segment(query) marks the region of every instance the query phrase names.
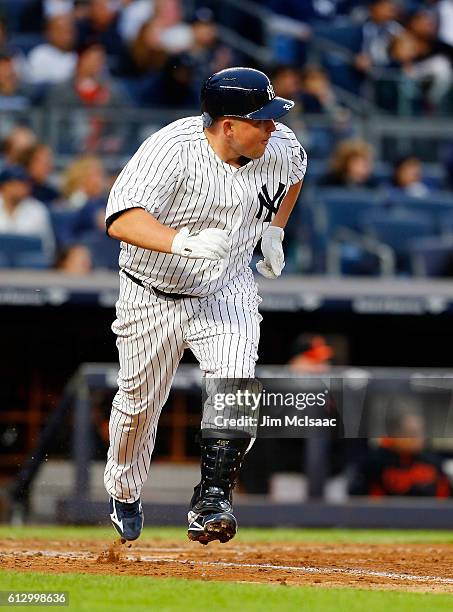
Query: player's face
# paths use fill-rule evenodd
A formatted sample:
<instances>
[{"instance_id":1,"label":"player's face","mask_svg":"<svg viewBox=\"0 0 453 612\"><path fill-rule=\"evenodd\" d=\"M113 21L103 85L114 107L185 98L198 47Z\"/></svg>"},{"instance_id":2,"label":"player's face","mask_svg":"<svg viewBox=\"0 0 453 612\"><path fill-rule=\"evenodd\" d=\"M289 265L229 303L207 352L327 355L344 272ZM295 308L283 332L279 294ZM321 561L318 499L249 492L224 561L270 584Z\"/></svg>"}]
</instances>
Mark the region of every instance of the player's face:
<instances>
[{"instance_id":1,"label":"player's face","mask_svg":"<svg viewBox=\"0 0 453 612\"><path fill-rule=\"evenodd\" d=\"M266 120L253 120L247 119L231 118L229 121L229 128L227 135L231 149L239 156L244 156L251 159L257 159L263 155L272 133L276 128L274 121L270 119Z\"/></svg>"}]
</instances>

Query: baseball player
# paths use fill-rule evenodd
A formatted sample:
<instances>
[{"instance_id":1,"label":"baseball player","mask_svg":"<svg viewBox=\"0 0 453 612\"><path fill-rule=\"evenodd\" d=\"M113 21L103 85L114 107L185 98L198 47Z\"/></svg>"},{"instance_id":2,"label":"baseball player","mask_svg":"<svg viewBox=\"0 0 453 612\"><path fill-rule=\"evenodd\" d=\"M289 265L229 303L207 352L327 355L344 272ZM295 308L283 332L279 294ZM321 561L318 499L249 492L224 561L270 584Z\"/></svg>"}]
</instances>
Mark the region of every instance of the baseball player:
<instances>
[{"instance_id":1,"label":"baseball player","mask_svg":"<svg viewBox=\"0 0 453 612\"><path fill-rule=\"evenodd\" d=\"M294 106L294 102L277 97L266 74L250 68L238 67L219 71L204 83L201 94L202 115L179 119L149 137L126 165L112 187L105 216L108 234L121 241L120 266L120 292L112 328L117 337L120 366L117 393L113 401L109 428L110 440L104 482L110 497L110 518L124 542L137 539L144 524L140 493L148 474L160 412L168 396L175 372L186 347L192 350L206 379L248 379L254 377L261 317L257 309L261 300L249 265L256 245L260 239L263 258L257 265L257 271L267 278L278 278L284 266L282 243L285 225L299 194L306 168L306 154L291 129L276 121ZM213 430L202 419L201 452L201 480L195 487L188 514L190 539L205 544L213 540L228 541L235 535L238 525L232 509L232 493L244 456L254 440L249 432L227 427Z\"/></svg>"}]
</instances>

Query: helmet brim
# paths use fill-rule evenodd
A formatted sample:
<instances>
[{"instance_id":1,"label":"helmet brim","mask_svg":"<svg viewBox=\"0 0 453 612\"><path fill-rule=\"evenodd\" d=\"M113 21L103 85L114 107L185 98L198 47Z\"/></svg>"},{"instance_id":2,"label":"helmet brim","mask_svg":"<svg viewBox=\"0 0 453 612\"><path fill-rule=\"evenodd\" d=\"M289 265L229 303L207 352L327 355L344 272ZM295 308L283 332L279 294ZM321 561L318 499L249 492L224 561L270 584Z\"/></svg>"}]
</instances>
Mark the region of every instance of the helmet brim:
<instances>
[{"instance_id":1,"label":"helmet brim","mask_svg":"<svg viewBox=\"0 0 453 612\"><path fill-rule=\"evenodd\" d=\"M294 107L295 103L294 101L275 96L275 98L261 108L244 116L249 119L260 120L273 119L277 119L285 115Z\"/></svg>"}]
</instances>

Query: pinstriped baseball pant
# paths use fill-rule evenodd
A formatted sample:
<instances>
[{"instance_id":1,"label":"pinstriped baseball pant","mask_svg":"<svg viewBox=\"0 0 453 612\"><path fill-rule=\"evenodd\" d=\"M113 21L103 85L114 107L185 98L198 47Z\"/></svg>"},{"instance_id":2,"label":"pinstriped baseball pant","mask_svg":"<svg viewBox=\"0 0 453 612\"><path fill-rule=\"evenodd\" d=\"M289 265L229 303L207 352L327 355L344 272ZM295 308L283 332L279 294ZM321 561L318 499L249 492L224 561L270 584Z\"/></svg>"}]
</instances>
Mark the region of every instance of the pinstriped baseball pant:
<instances>
[{"instance_id":1,"label":"pinstriped baseball pant","mask_svg":"<svg viewBox=\"0 0 453 612\"><path fill-rule=\"evenodd\" d=\"M119 501L132 502L138 499L149 470L160 412L168 397L172 381L185 348L190 348L196 357L205 376L216 378L253 378L258 348L260 315L257 309L260 301L251 271L247 270L243 275L237 277L215 293L203 298L186 298L175 300L157 296L150 290L138 285L120 272L120 293L116 308L117 317L111 328L117 336L120 367L118 379L118 390L113 401L109 427L110 443L104 477L105 486L109 494Z\"/></svg>"}]
</instances>

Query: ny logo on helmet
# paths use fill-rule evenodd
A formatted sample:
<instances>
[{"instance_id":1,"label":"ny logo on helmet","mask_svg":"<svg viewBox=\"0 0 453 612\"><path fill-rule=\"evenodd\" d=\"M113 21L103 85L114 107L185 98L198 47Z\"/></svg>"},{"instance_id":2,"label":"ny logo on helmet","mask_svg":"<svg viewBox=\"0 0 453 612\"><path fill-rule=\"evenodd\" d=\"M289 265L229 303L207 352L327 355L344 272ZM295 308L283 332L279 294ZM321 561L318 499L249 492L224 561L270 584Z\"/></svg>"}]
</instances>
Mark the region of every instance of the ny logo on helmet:
<instances>
[{"instance_id":1,"label":"ny logo on helmet","mask_svg":"<svg viewBox=\"0 0 453 612\"><path fill-rule=\"evenodd\" d=\"M286 104L283 105L283 107L285 110L289 110L293 107L291 105L286 103Z\"/></svg>"},{"instance_id":2,"label":"ny logo on helmet","mask_svg":"<svg viewBox=\"0 0 453 612\"><path fill-rule=\"evenodd\" d=\"M267 91L269 99L270 100L274 99L275 95L274 90L272 84L269 84L267 87Z\"/></svg>"},{"instance_id":3,"label":"ny logo on helmet","mask_svg":"<svg viewBox=\"0 0 453 612\"><path fill-rule=\"evenodd\" d=\"M281 203L285 195L285 185L280 182L277 191L273 197L273 198L270 197L268 192L267 185L263 185L262 190L258 195L259 203L259 209L256 218L259 219L262 215L265 209L267 209L267 213L264 219L264 222L272 222L272 215L277 213L279 209Z\"/></svg>"}]
</instances>

